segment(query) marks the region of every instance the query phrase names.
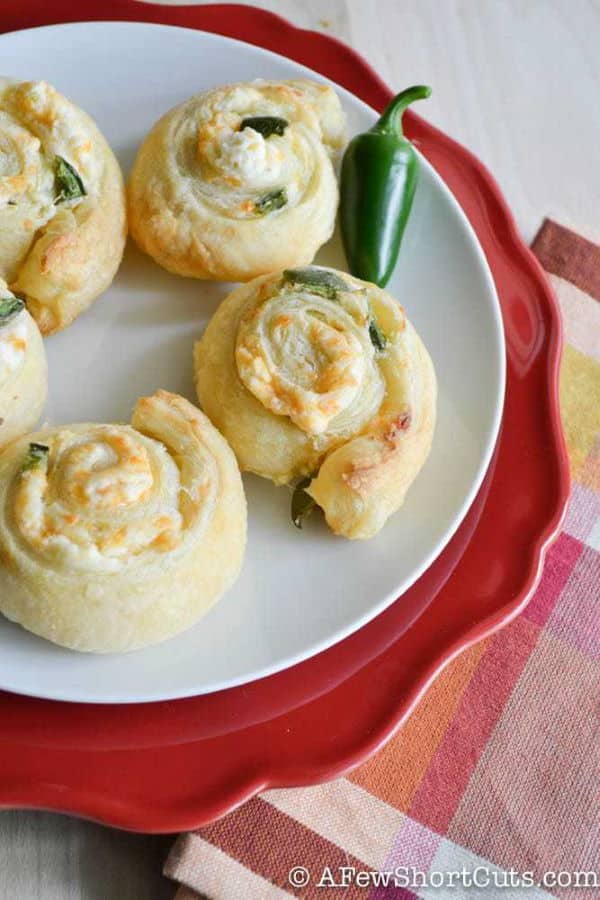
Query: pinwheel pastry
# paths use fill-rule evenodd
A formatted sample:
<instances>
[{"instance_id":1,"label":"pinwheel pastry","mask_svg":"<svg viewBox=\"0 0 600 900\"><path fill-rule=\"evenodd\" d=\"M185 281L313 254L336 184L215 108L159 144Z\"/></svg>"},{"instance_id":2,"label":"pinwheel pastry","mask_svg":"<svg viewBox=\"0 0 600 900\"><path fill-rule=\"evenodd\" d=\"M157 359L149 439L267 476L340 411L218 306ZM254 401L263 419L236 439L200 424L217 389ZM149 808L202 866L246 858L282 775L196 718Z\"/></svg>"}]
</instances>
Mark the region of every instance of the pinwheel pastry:
<instances>
[{"instance_id":1,"label":"pinwheel pastry","mask_svg":"<svg viewBox=\"0 0 600 900\"><path fill-rule=\"evenodd\" d=\"M197 95L167 113L152 129L140 149L129 183L129 214L132 235L142 249L168 270L184 276L208 279L246 281L277 268L310 263L319 247L328 240L333 231L338 201L338 188L331 156L344 145L345 118L336 93L328 86L308 81L269 82L261 80L219 88Z\"/></svg>"},{"instance_id":2,"label":"pinwheel pastry","mask_svg":"<svg viewBox=\"0 0 600 900\"><path fill-rule=\"evenodd\" d=\"M45 351L38 327L27 311L22 300L12 294L4 281L0 278L0 447L27 432L37 423L47 397L47 368Z\"/></svg>"},{"instance_id":3,"label":"pinwheel pastry","mask_svg":"<svg viewBox=\"0 0 600 900\"><path fill-rule=\"evenodd\" d=\"M242 563L246 534L246 506L240 474L231 448L203 414L180 396L161 391L138 401L130 425L84 424L47 429L13 442L0 453L0 612L29 630L60 645L81 651L116 652L131 650L166 639L194 624L236 579Z\"/></svg>"},{"instance_id":4,"label":"pinwheel pastry","mask_svg":"<svg viewBox=\"0 0 600 900\"><path fill-rule=\"evenodd\" d=\"M17 293L25 297L29 310L45 335L66 327L111 283L122 257L126 232L125 196L120 168L109 146L90 117L45 82L18 82L0 77L0 274Z\"/></svg>"},{"instance_id":5,"label":"pinwheel pastry","mask_svg":"<svg viewBox=\"0 0 600 900\"><path fill-rule=\"evenodd\" d=\"M198 397L206 413L228 439L243 470L249 470L280 484L302 479L294 494L291 514L297 526L312 504L320 505L333 532L353 539L374 536L403 502L407 490L425 462L432 440L436 409L436 381L432 362L423 344L398 303L384 291L371 284L332 269L313 267L271 273L238 288L223 301L194 350Z\"/></svg>"}]
</instances>

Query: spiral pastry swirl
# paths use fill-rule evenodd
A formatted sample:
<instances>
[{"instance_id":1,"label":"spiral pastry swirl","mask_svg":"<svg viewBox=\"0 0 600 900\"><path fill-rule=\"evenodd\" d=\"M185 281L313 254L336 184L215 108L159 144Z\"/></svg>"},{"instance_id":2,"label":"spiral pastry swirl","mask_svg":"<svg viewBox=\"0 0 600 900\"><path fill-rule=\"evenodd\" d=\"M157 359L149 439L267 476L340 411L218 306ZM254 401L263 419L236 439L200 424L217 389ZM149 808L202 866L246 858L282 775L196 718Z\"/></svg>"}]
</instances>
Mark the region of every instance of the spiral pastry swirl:
<instances>
[{"instance_id":1,"label":"spiral pastry swirl","mask_svg":"<svg viewBox=\"0 0 600 900\"><path fill-rule=\"evenodd\" d=\"M91 118L44 81L18 82L0 77L0 277L6 280L13 290L26 298L28 307L44 335L65 327L110 284L121 260L126 232L124 187L119 166L111 150Z\"/></svg>"},{"instance_id":2,"label":"spiral pastry swirl","mask_svg":"<svg viewBox=\"0 0 600 900\"><path fill-rule=\"evenodd\" d=\"M399 305L389 294L373 285L331 269L310 267L271 273L238 288L223 301L195 349L196 386L201 406L233 447L241 467L281 484L306 477L306 493L322 508L332 531L350 538L371 538L401 505L407 491L428 456L434 429L436 405L436 381L432 362L424 346Z\"/></svg>"},{"instance_id":3,"label":"spiral pastry swirl","mask_svg":"<svg viewBox=\"0 0 600 900\"><path fill-rule=\"evenodd\" d=\"M183 398L161 391L138 402L130 425L83 424L46 430L14 442L0 454L0 611L32 632L71 649L100 652L125 651L160 641L192 625L235 580L242 564L246 531L246 507L240 475L232 451L204 415Z\"/></svg>"},{"instance_id":4,"label":"spiral pastry swirl","mask_svg":"<svg viewBox=\"0 0 600 900\"><path fill-rule=\"evenodd\" d=\"M5 282L0 278L0 447L27 432L36 424L46 401L47 391L47 364L44 346L38 327L27 311L24 303L11 292Z\"/></svg>"},{"instance_id":5,"label":"spiral pastry swirl","mask_svg":"<svg viewBox=\"0 0 600 900\"><path fill-rule=\"evenodd\" d=\"M167 113L152 129L139 151L129 183L129 208L131 233L141 248L168 270L190 277L243 281L284 266L308 263L333 232L338 200L337 184L331 157L343 144L345 119L336 93L328 86L302 80L285 82L256 81L223 87L199 94Z\"/></svg>"}]
</instances>

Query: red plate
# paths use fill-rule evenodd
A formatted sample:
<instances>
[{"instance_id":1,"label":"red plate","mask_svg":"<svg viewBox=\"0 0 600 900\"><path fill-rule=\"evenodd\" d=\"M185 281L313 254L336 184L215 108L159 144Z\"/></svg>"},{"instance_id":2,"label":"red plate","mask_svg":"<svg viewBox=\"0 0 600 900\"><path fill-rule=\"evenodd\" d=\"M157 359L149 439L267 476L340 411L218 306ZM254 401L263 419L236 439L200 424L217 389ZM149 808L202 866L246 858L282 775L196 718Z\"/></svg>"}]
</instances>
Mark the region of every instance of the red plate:
<instances>
[{"instance_id":1,"label":"red plate","mask_svg":"<svg viewBox=\"0 0 600 900\"><path fill-rule=\"evenodd\" d=\"M51 702L0 693L0 739L2 743L0 805L46 807L77 814L138 831L166 832L193 828L219 816L263 788L316 783L346 772L380 747L403 721L431 681L457 653L507 623L524 607L538 580L546 549L560 526L569 491L568 466L560 424L557 391L561 330L558 308L542 270L521 239L493 178L469 152L411 113L406 118L407 131L452 190L472 223L492 269L502 306L508 357L505 415L496 454L480 493L461 528L433 566L396 604L356 634L318 656L280 674L241 687L197 698L135 706L97 706ZM227 35L279 52L333 79L379 110L387 103L391 93L359 55L327 35L300 30L273 14L246 6L218 5L192 8L148 6L129 0L93 0L73 11L71 0L55 0L50 13L44 0L24 0L0 13L0 31L79 19L138 20L188 26Z\"/></svg>"}]
</instances>

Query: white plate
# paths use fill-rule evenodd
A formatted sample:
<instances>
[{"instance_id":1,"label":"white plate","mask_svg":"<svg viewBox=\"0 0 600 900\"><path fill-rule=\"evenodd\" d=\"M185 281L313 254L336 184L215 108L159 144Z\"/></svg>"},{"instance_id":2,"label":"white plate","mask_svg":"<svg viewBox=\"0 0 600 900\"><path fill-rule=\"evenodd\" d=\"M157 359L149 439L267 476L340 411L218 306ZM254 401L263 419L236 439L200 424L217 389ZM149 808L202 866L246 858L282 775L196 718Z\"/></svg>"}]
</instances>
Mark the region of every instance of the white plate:
<instances>
[{"instance_id":1,"label":"white plate","mask_svg":"<svg viewBox=\"0 0 600 900\"><path fill-rule=\"evenodd\" d=\"M244 478L249 506L249 542L243 573L234 588L194 629L159 646L121 656L90 656L62 650L0 620L0 686L17 692L58 699L97 702L137 702L186 696L237 685L283 669L324 649L364 625L410 586L442 550L462 520L484 476L498 432L504 391L504 345L500 313L492 278L475 235L450 192L425 162L399 264L389 288L402 302L433 357L439 382L439 417L432 453L403 506L375 540L354 543L333 536L316 517L299 533L289 521L289 491L252 476ZM46 79L91 114L111 143L127 173L143 136L159 116L188 96L215 85L254 78L289 78L314 74L294 62L246 44L205 33L170 27L133 23L79 23L0 35L0 74L25 79ZM73 327L47 341L50 370L50 399L47 417L50 423L127 420L137 397L163 387L193 399L191 347L229 287L170 276L130 245L114 285ZM371 127L376 113L339 87L351 134ZM320 252L317 262L346 268L337 239Z\"/></svg>"}]
</instances>

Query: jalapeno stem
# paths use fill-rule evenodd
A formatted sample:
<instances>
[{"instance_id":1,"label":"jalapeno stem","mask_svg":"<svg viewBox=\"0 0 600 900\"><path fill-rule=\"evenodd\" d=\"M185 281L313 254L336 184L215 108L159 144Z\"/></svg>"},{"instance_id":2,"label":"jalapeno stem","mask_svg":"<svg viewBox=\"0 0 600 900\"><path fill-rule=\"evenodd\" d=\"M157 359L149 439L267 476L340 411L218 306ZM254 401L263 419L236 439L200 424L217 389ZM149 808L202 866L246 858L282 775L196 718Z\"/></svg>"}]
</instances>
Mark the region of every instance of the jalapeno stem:
<instances>
[{"instance_id":1,"label":"jalapeno stem","mask_svg":"<svg viewBox=\"0 0 600 900\"><path fill-rule=\"evenodd\" d=\"M397 95L388 105L375 125L372 130L377 132L386 131L391 131L403 138L402 121L402 117L405 110L409 105L418 100L427 99L431 94L431 88L423 85L416 85L408 88Z\"/></svg>"}]
</instances>

